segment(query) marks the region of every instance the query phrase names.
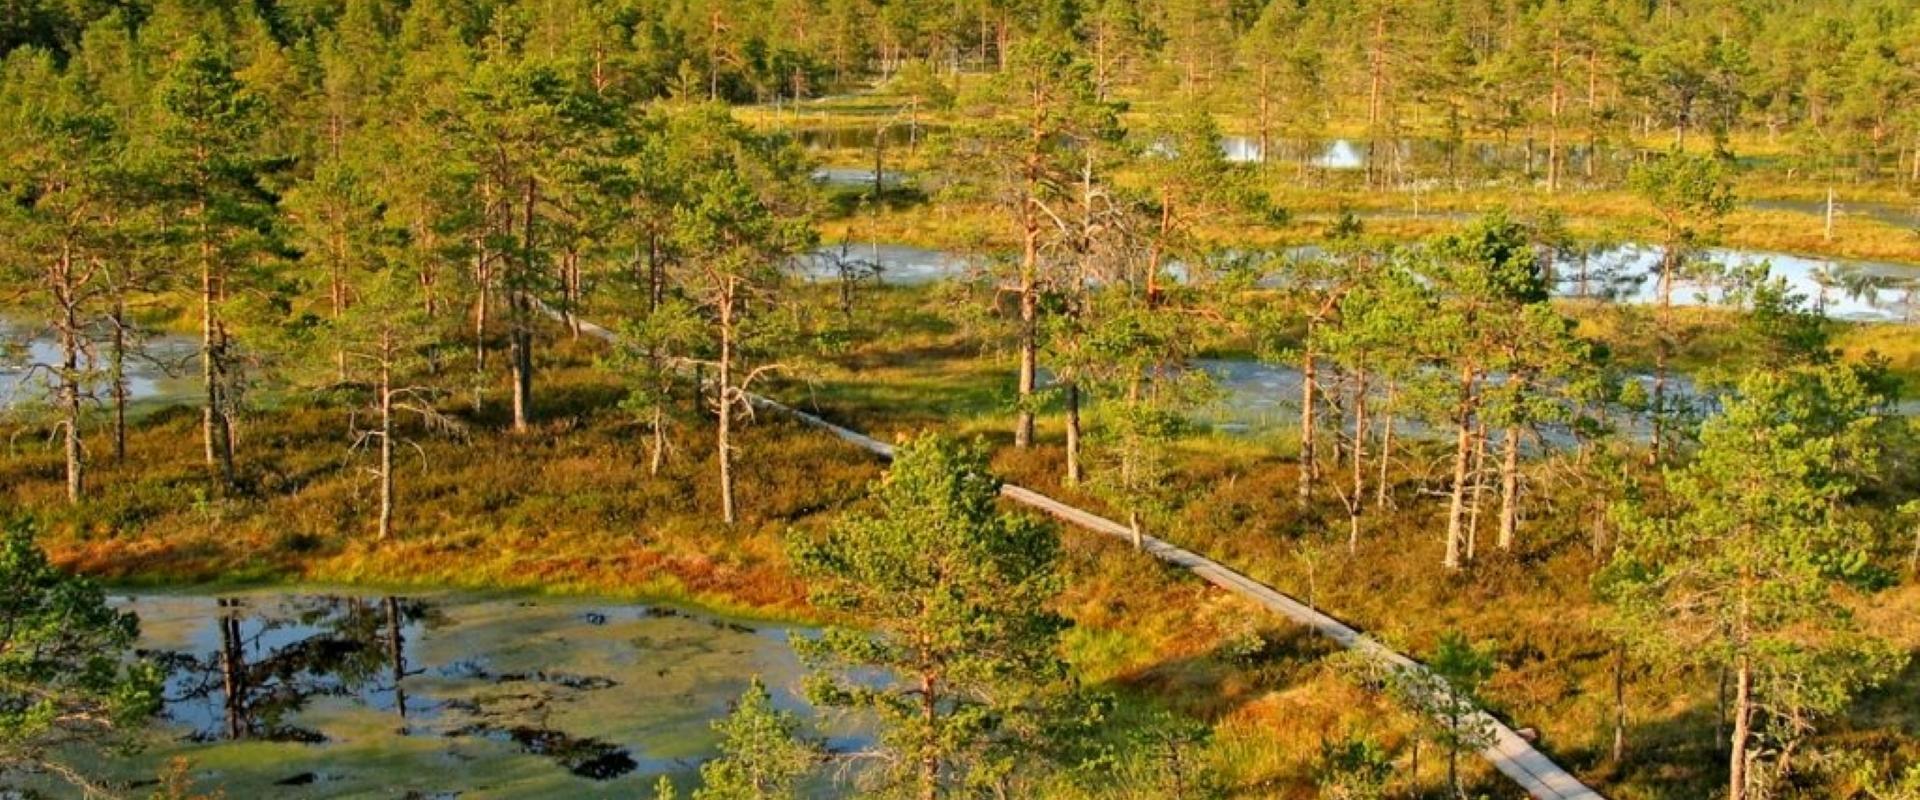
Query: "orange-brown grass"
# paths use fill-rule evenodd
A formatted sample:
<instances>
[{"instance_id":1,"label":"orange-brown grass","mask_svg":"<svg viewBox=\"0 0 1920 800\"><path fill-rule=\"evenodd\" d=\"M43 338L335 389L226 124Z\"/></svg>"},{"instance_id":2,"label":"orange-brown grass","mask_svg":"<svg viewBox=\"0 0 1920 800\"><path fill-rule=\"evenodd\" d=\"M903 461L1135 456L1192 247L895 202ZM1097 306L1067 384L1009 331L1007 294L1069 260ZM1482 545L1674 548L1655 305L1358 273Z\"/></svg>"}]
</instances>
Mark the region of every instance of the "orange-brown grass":
<instances>
[{"instance_id":1,"label":"orange-brown grass","mask_svg":"<svg viewBox=\"0 0 1920 800\"><path fill-rule=\"evenodd\" d=\"M585 352L566 344L536 385L537 430L521 437L504 432L497 393L477 415L468 404L448 400L444 409L464 422L465 440L407 432L420 448L401 447L395 459L399 500L394 541L378 542L373 537L377 498L367 453L348 453L347 414L338 408L301 404L267 410L246 420L240 447L240 490L215 500L199 458L197 416L180 410L157 413L134 429L126 465L101 464L92 478L99 495L77 511L61 507L58 455L17 437L12 455L0 463L0 483L12 505L43 510L48 544L61 562L110 579L178 582L295 581L500 588L679 598L775 616L804 614L804 589L785 570L781 541L786 530L824 525L833 510L858 497L880 470L872 461L781 419L766 418L739 436L738 479L744 519L730 530L714 521L714 450L710 432L689 412L679 418L672 456L660 476L647 475L644 431L611 405L618 389L590 366Z\"/></svg>"}]
</instances>

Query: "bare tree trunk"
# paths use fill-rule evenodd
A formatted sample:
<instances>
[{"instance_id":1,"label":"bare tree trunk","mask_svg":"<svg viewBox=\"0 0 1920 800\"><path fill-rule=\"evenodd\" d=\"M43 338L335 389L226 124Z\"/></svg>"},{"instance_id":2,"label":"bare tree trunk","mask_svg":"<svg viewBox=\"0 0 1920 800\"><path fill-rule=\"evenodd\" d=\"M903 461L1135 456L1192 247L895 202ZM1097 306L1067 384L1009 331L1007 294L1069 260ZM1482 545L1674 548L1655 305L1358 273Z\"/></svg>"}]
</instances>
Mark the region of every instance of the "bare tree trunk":
<instances>
[{"instance_id":1,"label":"bare tree trunk","mask_svg":"<svg viewBox=\"0 0 1920 800\"><path fill-rule=\"evenodd\" d=\"M344 265L343 261L345 248L340 235L337 228L330 236L333 251L329 271L329 294L332 319L336 326L344 313L346 302L346 289L343 272ZM336 347L334 357L337 378L342 384L347 380L347 355L344 349Z\"/></svg>"},{"instance_id":2,"label":"bare tree trunk","mask_svg":"<svg viewBox=\"0 0 1920 800\"><path fill-rule=\"evenodd\" d=\"M649 457L649 476L657 476L663 464L666 446L665 431L665 415L664 406L656 405L653 411L651 426L651 445Z\"/></svg>"},{"instance_id":3,"label":"bare tree trunk","mask_svg":"<svg viewBox=\"0 0 1920 800\"><path fill-rule=\"evenodd\" d=\"M490 303L490 279L480 267L476 266L476 273L479 278L476 293L473 315L474 324L475 368L476 372L484 372L486 368L488 311ZM475 261L485 260L484 248Z\"/></svg>"},{"instance_id":4,"label":"bare tree trunk","mask_svg":"<svg viewBox=\"0 0 1920 800\"><path fill-rule=\"evenodd\" d=\"M1372 39L1369 46L1368 144L1366 177L1367 185L1374 186L1379 178L1377 160L1380 141L1379 125L1382 108L1382 94L1385 75L1385 8L1375 13Z\"/></svg>"},{"instance_id":5,"label":"bare tree trunk","mask_svg":"<svg viewBox=\"0 0 1920 800\"><path fill-rule=\"evenodd\" d=\"M1627 709L1625 690L1626 649L1624 645L1617 645L1614 654L1614 709L1613 732L1611 751L1611 761L1617 765L1624 759L1626 746L1626 727Z\"/></svg>"},{"instance_id":6,"label":"bare tree trunk","mask_svg":"<svg viewBox=\"0 0 1920 800\"><path fill-rule=\"evenodd\" d=\"M1133 545L1137 551L1144 549L1144 538L1143 523L1140 513L1136 510L1129 510L1128 519L1128 525Z\"/></svg>"},{"instance_id":7,"label":"bare tree trunk","mask_svg":"<svg viewBox=\"0 0 1920 800\"><path fill-rule=\"evenodd\" d=\"M1456 741L1448 746L1448 768L1447 775L1449 792L1452 796L1457 798L1462 796L1460 792L1458 774L1458 761L1460 746ZM1450 726L1458 732L1458 719L1450 717Z\"/></svg>"},{"instance_id":8,"label":"bare tree trunk","mask_svg":"<svg viewBox=\"0 0 1920 800\"><path fill-rule=\"evenodd\" d=\"M1597 51L1590 51L1587 56L1588 78L1588 115L1587 138L1588 150L1584 169L1586 178L1590 182L1595 178L1597 163L1599 159L1598 145L1599 137L1598 72L1597 62L1598 56Z\"/></svg>"},{"instance_id":9,"label":"bare tree trunk","mask_svg":"<svg viewBox=\"0 0 1920 800\"><path fill-rule=\"evenodd\" d=\"M873 198L877 207L884 195L884 163L885 137L888 127L883 121L876 131L874 154Z\"/></svg>"},{"instance_id":10,"label":"bare tree trunk","mask_svg":"<svg viewBox=\"0 0 1920 800\"><path fill-rule=\"evenodd\" d=\"M1471 366L1462 369L1460 405L1455 414L1456 443L1446 542L1446 552L1443 562L1445 568L1456 570L1462 567L1462 546L1465 536L1467 482L1473 447L1473 405L1471 396L1475 377Z\"/></svg>"},{"instance_id":11,"label":"bare tree trunk","mask_svg":"<svg viewBox=\"0 0 1920 800\"><path fill-rule=\"evenodd\" d=\"M1914 534L1914 545L1909 558L1909 572L1917 578L1920 578L1920 523L1916 523Z\"/></svg>"},{"instance_id":12,"label":"bare tree trunk","mask_svg":"<svg viewBox=\"0 0 1920 800\"><path fill-rule=\"evenodd\" d=\"M1308 345L1303 354L1302 371L1302 388L1300 430L1300 471L1297 493L1298 498L1304 505L1311 497L1313 483L1318 471L1316 456L1316 410L1317 358L1310 345L1313 335L1313 325L1309 323L1306 335Z\"/></svg>"},{"instance_id":13,"label":"bare tree trunk","mask_svg":"<svg viewBox=\"0 0 1920 800\"><path fill-rule=\"evenodd\" d=\"M71 251L63 248L58 278L53 288L62 313L59 332L62 355L62 366L59 381L64 433L64 449L67 497L70 504L79 505L84 493L84 457L80 431L81 413L80 357L81 353L81 330L76 306L78 302L73 278Z\"/></svg>"},{"instance_id":14,"label":"bare tree trunk","mask_svg":"<svg viewBox=\"0 0 1920 800\"><path fill-rule=\"evenodd\" d=\"M1475 426L1473 462L1471 470L1472 478L1465 560L1470 563L1477 558L1477 534L1483 508L1483 500L1486 493L1485 468L1488 435L1485 423L1483 419Z\"/></svg>"},{"instance_id":15,"label":"bare tree trunk","mask_svg":"<svg viewBox=\"0 0 1920 800\"><path fill-rule=\"evenodd\" d=\"M1395 381L1389 380L1387 384L1381 420L1382 433L1380 450L1378 454L1378 471L1375 501L1375 508L1385 508L1389 499L1389 470L1393 437L1396 391Z\"/></svg>"},{"instance_id":16,"label":"bare tree trunk","mask_svg":"<svg viewBox=\"0 0 1920 800\"><path fill-rule=\"evenodd\" d=\"M485 232L475 240L474 275L476 290L473 316L474 324L475 372L484 372L486 368L488 315L491 300L490 291L492 282L491 265L492 256L486 244L487 236ZM483 198L482 226L489 233L495 223L495 205L491 181L483 180L481 187Z\"/></svg>"},{"instance_id":17,"label":"bare tree trunk","mask_svg":"<svg viewBox=\"0 0 1920 800\"><path fill-rule=\"evenodd\" d=\"M395 496L394 488L392 403L393 395L391 368L393 357L393 345L390 331L383 331L382 335L379 380L380 424L380 465L379 469L380 491L380 503L378 527L378 537L382 542L390 539L392 534Z\"/></svg>"},{"instance_id":18,"label":"bare tree trunk","mask_svg":"<svg viewBox=\"0 0 1920 800\"><path fill-rule=\"evenodd\" d=\"M1663 253L1659 283L1659 329L1656 336L1655 373L1651 396L1653 416L1653 433L1650 452L1650 463L1658 465L1663 461L1667 414L1665 399L1669 353L1672 335L1672 314L1671 295L1674 270L1679 262L1674 244L1669 244Z\"/></svg>"},{"instance_id":19,"label":"bare tree trunk","mask_svg":"<svg viewBox=\"0 0 1920 800\"><path fill-rule=\"evenodd\" d=\"M922 744L923 750L920 766L920 781L919 794L920 800L937 800L939 793L939 779L941 764L937 750L929 744ZM938 695L936 689L936 678L928 673L922 673L920 682L921 710L923 721L928 729L933 729L937 723L938 707Z\"/></svg>"},{"instance_id":20,"label":"bare tree trunk","mask_svg":"<svg viewBox=\"0 0 1920 800\"><path fill-rule=\"evenodd\" d=\"M1743 800L1747 797L1748 771L1748 744L1752 714L1752 676L1751 665L1746 656L1742 655L1737 660L1735 683L1734 718L1730 744L1729 767L1729 800Z\"/></svg>"},{"instance_id":21,"label":"bare tree trunk","mask_svg":"<svg viewBox=\"0 0 1920 800\"><path fill-rule=\"evenodd\" d=\"M512 428L515 433L526 433L530 428L530 408L532 385L531 331L525 328L529 323L525 297L516 296L514 300L515 315L522 320L516 323L510 337L510 365L512 372Z\"/></svg>"},{"instance_id":22,"label":"bare tree trunk","mask_svg":"<svg viewBox=\"0 0 1920 800\"><path fill-rule=\"evenodd\" d=\"M1363 372L1355 387L1354 396L1355 419L1351 455L1352 479L1351 494L1346 503L1349 516L1349 554L1357 552L1361 512L1365 490L1364 464L1368 422L1368 413L1366 397L1367 383Z\"/></svg>"},{"instance_id":23,"label":"bare tree trunk","mask_svg":"<svg viewBox=\"0 0 1920 800\"><path fill-rule=\"evenodd\" d=\"M1518 426L1508 426L1504 433L1504 448L1501 472L1501 509L1498 545L1503 552L1511 550L1516 536L1519 513L1519 450L1521 430Z\"/></svg>"},{"instance_id":24,"label":"bare tree trunk","mask_svg":"<svg viewBox=\"0 0 1920 800\"><path fill-rule=\"evenodd\" d=\"M1920 185L1920 134L1916 134L1913 147L1909 180L1909 185Z\"/></svg>"},{"instance_id":25,"label":"bare tree trunk","mask_svg":"<svg viewBox=\"0 0 1920 800\"><path fill-rule=\"evenodd\" d=\"M1548 174L1547 179L1549 192L1557 192L1559 188L1560 172L1560 116L1562 101L1561 60L1561 41L1558 31L1556 31L1551 55L1552 81L1550 103L1550 125L1548 151Z\"/></svg>"},{"instance_id":26,"label":"bare tree trunk","mask_svg":"<svg viewBox=\"0 0 1920 800\"><path fill-rule=\"evenodd\" d=\"M110 347L110 389L114 405L113 424L113 456L116 464L123 464L126 458L127 426L127 408L129 400L129 388L126 375L127 327L123 289L116 288L115 303L111 318L113 328Z\"/></svg>"},{"instance_id":27,"label":"bare tree trunk","mask_svg":"<svg viewBox=\"0 0 1920 800\"><path fill-rule=\"evenodd\" d=\"M649 313L657 310L664 301L665 277L662 263L658 233L649 232L648 239L647 271L648 305Z\"/></svg>"},{"instance_id":28,"label":"bare tree trunk","mask_svg":"<svg viewBox=\"0 0 1920 800\"><path fill-rule=\"evenodd\" d=\"M202 429L206 463L219 489L231 488L233 481L232 453L221 381L224 343L222 339L216 308L219 291L215 275L212 247L204 220L207 210L203 206L198 214L203 220L201 224L201 352L204 401Z\"/></svg>"},{"instance_id":29,"label":"bare tree trunk","mask_svg":"<svg viewBox=\"0 0 1920 800\"><path fill-rule=\"evenodd\" d=\"M1019 407L1015 430L1015 446L1021 448L1031 447L1034 438L1035 414L1031 406L1037 386L1038 333L1037 316L1038 222L1033 217L1032 201L1029 200L1023 212L1026 216L1023 244L1020 295L1020 342L1018 388Z\"/></svg>"},{"instance_id":30,"label":"bare tree trunk","mask_svg":"<svg viewBox=\"0 0 1920 800\"><path fill-rule=\"evenodd\" d=\"M1077 381L1068 383L1065 389L1066 443L1066 468L1065 481L1070 486L1077 486L1084 478L1081 461L1081 394Z\"/></svg>"},{"instance_id":31,"label":"bare tree trunk","mask_svg":"<svg viewBox=\"0 0 1920 800\"><path fill-rule=\"evenodd\" d=\"M721 343L717 367L717 440L720 488L723 522L731 526L736 522L731 443L732 411L734 403L731 384L734 343L734 284L732 278L727 278L722 294L722 301L719 308Z\"/></svg>"},{"instance_id":32,"label":"bare tree trunk","mask_svg":"<svg viewBox=\"0 0 1920 800\"><path fill-rule=\"evenodd\" d=\"M564 279L565 318L571 337L576 340L580 337L581 328L579 316L579 310L583 302L582 287L582 278L579 263L579 252L577 248L570 247L564 255L563 275Z\"/></svg>"},{"instance_id":33,"label":"bare tree trunk","mask_svg":"<svg viewBox=\"0 0 1920 800\"><path fill-rule=\"evenodd\" d=\"M1257 103L1257 129L1258 161L1264 166L1268 159L1271 125L1271 102L1270 98L1271 66L1263 62L1259 70L1259 97Z\"/></svg>"},{"instance_id":34,"label":"bare tree trunk","mask_svg":"<svg viewBox=\"0 0 1920 800\"><path fill-rule=\"evenodd\" d=\"M512 372L512 428L515 433L526 433L530 428L530 408L532 388L532 326L529 290L525 284L531 280L534 267L534 222L538 191L536 179L529 177L526 182L524 192L521 274L517 276L511 289L513 320L510 341L510 368Z\"/></svg>"}]
</instances>

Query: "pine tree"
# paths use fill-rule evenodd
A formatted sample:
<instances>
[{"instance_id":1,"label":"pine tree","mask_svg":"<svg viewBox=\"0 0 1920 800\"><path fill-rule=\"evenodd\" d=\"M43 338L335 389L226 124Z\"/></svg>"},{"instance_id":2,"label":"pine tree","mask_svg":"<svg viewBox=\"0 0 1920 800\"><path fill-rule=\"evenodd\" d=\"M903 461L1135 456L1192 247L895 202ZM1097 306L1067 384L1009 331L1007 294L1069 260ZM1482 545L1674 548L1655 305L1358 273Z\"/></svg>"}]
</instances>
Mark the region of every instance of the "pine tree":
<instances>
[{"instance_id":1,"label":"pine tree","mask_svg":"<svg viewBox=\"0 0 1920 800\"><path fill-rule=\"evenodd\" d=\"M95 786L85 767L72 761L108 757L103 749L160 710L162 674L156 665L131 657L140 622L133 614L112 609L99 585L56 569L35 541L32 523L20 518L7 522L0 546L0 648L0 730L0 773L32 771L50 774L86 795L104 794L104 787Z\"/></svg>"},{"instance_id":2,"label":"pine tree","mask_svg":"<svg viewBox=\"0 0 1920 800\"><path fill-rule=\"evenodd\" d=\"M117 168L123 136L78 79L60 75L46 55L25 49L8 60L0 85L12 91L0 94L10 118L4 124L19 135L0 148L0 252L0 278L30 291L28 334L50 333L58 348L57 362L32 365L47 375L63 444L68 502L78 504L86 492L87 457L83 443L83 406L104 376L96 364L93 330L114 309L116 262L123 249L121 225L127 198L124 176Z\"/></svg>"},{"instance_id":3,"label":"pine tree","mask_svg":"<svg viewBox=\"0 0 1920 800\"><path fill-rule=\"evenodd\" d=\"M1794 750L1821 716L1838 712L1857 693L1895 673L1905 656L1854 624L1849 594L1880 582L1867 554L1878 535L1867 518L1848 512L1881 459L1883 398L1873 377L1852 366L1750 373L1702 429L1700 449L1688 463L1664 473L1666 509L1625 501L1614 512L1624 533L1621 547L1600 583L1615 612L1609 625L1646 660L1730 676L1732 688L1728 797L1745 799L1791 769Z\"/></svg>"},{"instance_id":4,"label":"pine tree","mask_svg":"<svg viewBox=\"0 0 1920 800\"><path fill-rule=\"evenodd\" d=\"M721 735L720 756L701 765L700 771L702 786L692 794L692 800L773 800L798 797L801 780L818 765L822 755L817 743L802 738L799 721L793 713L775 708L764 686L756 676L725 718L715 722L713 727Z\"/></svg>"},{"instance_id":5,"label":"pine tree","mask_svg":"<svg viewBox=\"0 0 1920 800\"><path fill-rule=\"evenodd\" d=\"M221 489L234 484L234 450L241 386L240 363L231 311L242 289L255 280L253 255L263 250L274 210L259 181L263 167L255 143L265 124L266 107L236 79L232 58L224 47L199 34L187 39L157 89L161 155L154 172L165 184L163 191L172 208L182 282L192 281L200 314L202 401L202 434L206 464Z\"/></svg>"},{"instance_id":6,"label":"pine tree","mask_svg":"<svg viewBox=\"0 0 1920 800\"><path fill-rule=\"evenodd\" d=\"M714 369L709 399L716 414L716 446L723 521L730 525L738 519L734 491L734 426L739 412L751 410L750 390L755 382L788 366L774 359L800 335L792 317L775 312L785 299L786 263L814 243L804 202L797 197L798 159L790 149L774 148L733 121L725 112L703 106L678 115L671 124L674 148L690 151L679 157L691 168L681 176L686 200L674 209L671 237L680 275L676 285L707 321L710 354L701 361Z\"/></svg>"},{"instance_id":7,"label":"pine tree","mask_svg":"<svg viewBox=\"0 0 1920 800\"><path fill-rule=\"evenodd\" d=\"M948 172L960 183L973 184L1005 211L1022 248L1015 266L1019 308L1017 343L1019 369L1015 445L1024 448L1033 443L1041 328L1040 299L1047 280L1041 251L1047 241L1072 235L1061 220L1081 164L1075 149L1117 137L1119 131L1115 108L1099 100L1087 66L1070 44L1053 37L1038 37L1022 42L1011 55L1008 66L964 105L972 121L957 133ZM1013 114L1001 115L1001 109L1014 109Z\"/></svg>"},{"instance_id":8,"label":"pine tree","mask_svg":"<svg viewBox=\"0 0 1920 800\"><path fill-rule=\"evenodd\" d=\"M1062 585L1056 566L1060 545L1053 529L1029 518L1003 514L996 506L999 483L988 474L982 451L930 435L901 445L886 477L873 487L876 511L847 516L822 539L796 541L792 555L801 574L812 582L811 602L820 609L845 616L861 628L832 627L817 641L798 643L804 655L821 668L883 669L899 680L875 685L834 670L818 672L810 692L820 704L866 710L880 720L883 744L897 757L897 780L915 796L930 799L1013 764L1032 763L1032 750L1021 746L1022 720L1039 713L1042 694L1066 675L1057 651L1066 620L1046 609Z\"/></svg>"},{"instance_id":9,"label":"pine tree","mask_svg":"<svg viewBox=\"0 0 1920 800\"><path fill-rule=\"evenodd\" d=\"M1650 457L1658 465L1666 454L1670 413L1666 396L1669 362L1680 343L1672 312L1674 284L1700 271L1699 252L1717 241L1724 218L1731 212L1735 203L1730 181L1720 163L1709 158L1674 152L1633 172L1630 183L1653 212L1650 226L1659 239L1662 248L1657 267L1657 321L1655 363L1651 413L1655 424Z\"/></svg>"}]
</instances>

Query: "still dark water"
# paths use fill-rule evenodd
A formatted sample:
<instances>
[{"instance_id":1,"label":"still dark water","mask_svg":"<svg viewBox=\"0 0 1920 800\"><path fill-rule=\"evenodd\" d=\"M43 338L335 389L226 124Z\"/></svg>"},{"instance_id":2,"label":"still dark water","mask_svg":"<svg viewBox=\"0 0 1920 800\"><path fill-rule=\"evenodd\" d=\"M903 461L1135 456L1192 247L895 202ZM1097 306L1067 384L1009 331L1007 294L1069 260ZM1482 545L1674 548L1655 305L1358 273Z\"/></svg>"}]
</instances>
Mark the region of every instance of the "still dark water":
<instances>
[{"instance_id":1,"label":"still dark water","mask_svg":"<svg viewBox=\"0 0 1920 800\"><path fill-rule=\"evenodd\" d=\"M646 797L660 774L690 787L699 764L717 754L711 726L757 675L766 683L780 706L801 711L834 751L854 751L869 741L861 725L816 714L798 695L803 671L789 643L809 629L746 621L664 606L547 599L486 599L448 595L396 597L329 593L248 593L236 595L152 594L118 598L117 604L142 616L142 650L169 667L164 717L153 726L145 751L100 766L117 780L149 779L173 755L190 758L197 786L224 788L228 797Z\"/></svg>"}]
</instances>

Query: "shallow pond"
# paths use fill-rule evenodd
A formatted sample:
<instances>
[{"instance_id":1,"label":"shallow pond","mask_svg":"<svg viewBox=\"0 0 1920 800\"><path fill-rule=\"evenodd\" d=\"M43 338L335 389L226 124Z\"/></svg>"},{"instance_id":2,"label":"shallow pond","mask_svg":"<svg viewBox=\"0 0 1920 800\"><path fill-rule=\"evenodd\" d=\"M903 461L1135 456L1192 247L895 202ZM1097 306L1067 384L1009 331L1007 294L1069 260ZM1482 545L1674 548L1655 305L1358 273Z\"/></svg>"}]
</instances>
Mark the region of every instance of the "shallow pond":
<instances>
[{"instance_id":1,"label":"shallow pond","mask_svg":"<svg viewBox=\"0 0 1920 800\"><path fill-rule=\"evenodd\" d=\"M1897 281L1920 281L1920 266L1894 263L1808 257L1782 253L1717 248L1706 253L1706 259L1725 268L1768 264L1771 276L1784 280L1791 291L1821 305L1829 317L1857 321L1899 321L1916 312L1911 306L1915 299L1902 289L1887 287L1865 294L1850 293L1833 284L1838 276L1850 273ZM822 248L797 262L801 274L816 280L838 278L842 266L858 269L878 268L867 278L891 285L919 285L972 274L983 266L983 260L956 253L887 243L851 242ZM1552 265L1560 294L1568 296L1606 296L1623 302L1644 303L1657 299L1657 283L1649 277L1662 258L1661 247L1625 244L1592 253L1584 258L1560 258ZM1683 305L1725 302L1729 297L1726 288L1716 280L1676 280L1674 302ZM1308 257L1318 251L1313 247L1298 247L1288 253ZM1180 263L1170 263L1167 271L1177 277L1183 272Z\"/></svg>"},{"instance_id":2,"label":"shallow pond","mask_svg":"<svg viewBox=\"0 0 1920 800\"><path fill-rule=\"evenodd\" d=\"M1536 171L1544 172L1548 153L1547 142L1537 139L1530 149L1520 137L1505 143L1481 140L1452 143L1432 138L1402 138L1381 142L1380 163L1388 168L1418 166L1425 172L1446 168L1450 162L1453 169L1462 174L1526 168L1530 162ZM1277 163L1297 164L1302 161L1315 168L1336 171L1354 171L1366 169L1370 142L1355 139L1335 138L1310 141L1272 139L1270 159ZM1220 147L1228 160L1237 163L1253 163L1269 160L1256 137L1231 135L1221 137ZM1563 156L1567 170L1574 171L1583 169L1591 151L1583 144L1563 145ZM1602 150L1603 159L1622 160L1632 157L1625 150Z\"/></svg>"},{"instance_id":3,"label":"shallow pond","mask_svg":"<svg viewBox=\"0 0 1920 800\"><path fill-rule=\"evenodd\" d=\"M830 167L819 167L811 173L811 178L814 182L829 186L871 186L874 182L874 170L869 167ZM892 170L885 170L882 174L883 186L900 187L908 184L908 176L904 173Z\"/></svg>"},{"instance_id":4,"label":"shallow pond","mask_svg":"<svg viewBox=\"0 0 1920 800\"><path fill-rule=\"evenodd\" d=\"M61 362L61 349L52 337L0 316L0 411L43 402L50 398L48 369ZM188 337L165 335L148 337L138 354L129 356L127 367L129 397L134 400L177 400L195 396L198 343ZM103 402L109 397L106 376L109 354L104 336L96 336L81 358L81 369L97 376L88 389Z\"/></svg>"},{"instance_id":5,"label":"shallow pond","mask_svg":"<svg viewBox=\"0 0 1920 800\"><path fill-rule=\"evenodd\" d=\"M797 260L796 265L803 275L812 280L837 280L848 277L894 285L922 285L969 274L981 266L981 261L951 252L896 244L873 242L846 242L821 247Z\"/></svg>"},{"instance_id":6,"label":"shallow pond","mask_svg":"<svg viewBox=\"0 0 1920 800\"><path fill-rule=\"evenodd\" d=\"M809 150L870 150L884 137L885 146L888 150L911 148L925 143L928 137L946 132L947 126L922 122L915 126L908 121L900 120L883 127L875 126L850 127L846 126L828 127L803 127L793 130L794 139Z\"/></svg>"},{"instance_id":7,"label":"shallow pond","mask_svg":"<svg viewBox=\"0 0 1920 800\"><path fill-rule=\"evenodd\" d=\"M145 594L115 600L142 617L142 649L169 667L165 712L152 731L155 747L112 765L119 780L150 778L172 755L190 758L197 785L225 788L228 797L643 797L661 774L689 786L698 765L716 754L711 725L758 675L782 707L801 710L834 751L855 750L869 741L858 725L815 716L798 694L803 671L789 643L809 629L739 620L674 607L574 600L252 592L234 595Z\"/></svg>"}]
</instances>

